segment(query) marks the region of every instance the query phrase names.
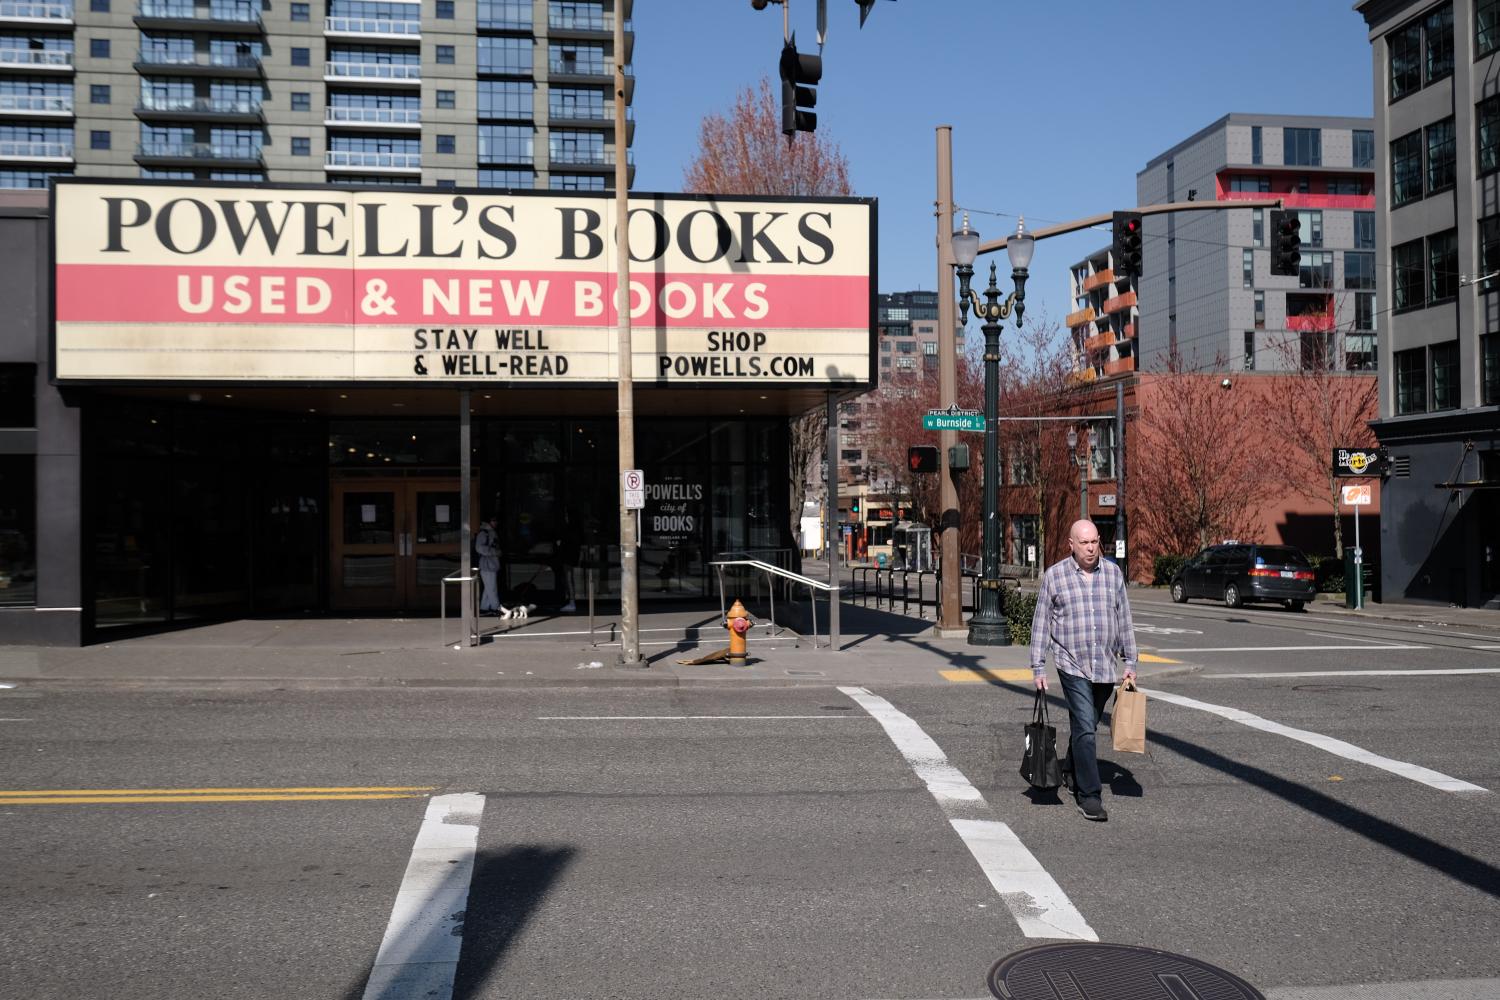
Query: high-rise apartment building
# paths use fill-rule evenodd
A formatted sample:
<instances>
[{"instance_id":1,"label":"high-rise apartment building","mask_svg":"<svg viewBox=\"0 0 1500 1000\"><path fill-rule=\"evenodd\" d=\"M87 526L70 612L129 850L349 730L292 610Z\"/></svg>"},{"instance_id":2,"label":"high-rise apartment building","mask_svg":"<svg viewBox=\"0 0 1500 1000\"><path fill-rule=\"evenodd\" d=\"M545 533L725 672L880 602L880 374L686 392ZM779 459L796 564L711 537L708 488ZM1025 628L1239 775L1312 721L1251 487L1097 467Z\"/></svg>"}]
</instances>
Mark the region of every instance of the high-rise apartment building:
<instances>
[{"instance_id":1,"label":"high-rise apartment building","mask_svg":"<svg viewBox=\"0 0 1500 1000\"><path fill-rule=\"evenodd\" d=\"M1382 488L1382 582L1386 599L1500 608L1500 98L1494 86L1500 71L1500 0L1364 0L1356 8L1367 22L1372 43L1377 181L1382 200L1374 222L1381 274L1392 277L1380 287L1380 419L1373 425L1381 444L1390 449L1394 469Z\"/></svg>"},{"instance_id":2,"label":"high-rise apartment building","mask_svg":"<svg viewBox=\"0 0 1500 1000\"><path fill-rule=\"evenodd\" d=\"M1066 317L1065 323L1071 334L1075 370L1092 379L1125 374L1136 370L1136 330L1137 296L1128 277L1117 276L1114 271L1111 248L1105 247L1070 267L1070 297L1075 310Z\"/></svg>"},{"instance_id":3,"label":"high-rise apartment building","mask_svg":"<svg viewBox=\"0 0 1500 1000\"><path fill-rule=\"evenodd\" d=\"M629 65L631 0L273 0L0 0L0 188L42 188L52 174L137 178L571 190L612 190L616 155L613 126L614 18L623 10Z\"/></svg>"},{"instance_id":4,"label":"high-rise apartment building","mask_svg":"<svg viewBox=\"0 0 1500 1000\"><path fill-rule=\"evenodd\" d=\"M1138 280L1139 312L1133 351L1138 369L1156 368L1175 352L1188 367L1266 370L1294 368L1330 357L1338 368L1364 371L1376 365L1375 300L1377 289L1374 179L1375 135L1371 119L1229 114L1151 160L1136 178L1140 205L1195 201L1214 202L1276 198L1300 216L1302 248L1298 276L1272 276L1270 210L1264 208L1179 212L1144 217L1143 274Z\"/></svg>"}]
</instances>

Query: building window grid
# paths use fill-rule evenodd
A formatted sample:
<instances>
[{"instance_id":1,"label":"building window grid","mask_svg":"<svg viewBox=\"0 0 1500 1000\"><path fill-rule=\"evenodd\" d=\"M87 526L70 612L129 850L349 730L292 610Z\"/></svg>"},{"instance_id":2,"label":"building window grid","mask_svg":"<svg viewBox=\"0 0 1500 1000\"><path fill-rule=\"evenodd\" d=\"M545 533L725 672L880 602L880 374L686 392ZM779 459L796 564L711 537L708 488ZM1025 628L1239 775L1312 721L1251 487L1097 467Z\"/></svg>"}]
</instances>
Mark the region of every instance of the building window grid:
<instances>
[{"instance_id":1,"label":"building window grid","mask_svg":"<svg viewBox=\"0 0 1500 1000\"><path fill-rule=\"evenodd\" d=\"M1400 137L1391 143L1391 207L1397 207L1419 200L1423 195L1422 133L1419 129Z\"/></svg>"},{"instance_id":2,"label":"building window grid","mask_svg":"<svg viewBox=\"0 0 1500 1000\"><path fill-rule=\"evenodd\" d=\"M1352 131L1352 163L1355 168L1374 168L1375 150L1374 132L1370 130L1357 130Z\"/></svg>"},{"instance_id":3,"label":"building window grid","mask_svg":"<svg viewBox=\"0 0 1500 1000\"><path fill-rule=\"evenodd\" d=\"M1259 165L1263 164L1263 131L1261 126L1251 126L1251 161L1253 165Z\"/></svg>"},{"instance_id":4,"label":"building window grid","mask_svg":"<svg viewBox=\"0 0 1500 1000\"><path fill-rule=\"evenodd\" d=\"M1483 280L1479 286L1481 293L1487 293L1500 289L1500 278L1495 277L1500 270L1500 216L1489 216L1478 221L1479 269Z\"/></svg>"},{"instance_id":5,"label":"building window grid","mask_svg":"<svg viewBox=\"0 0 1500 1000\"><path fill-rule=\"evenodd\" d=\"M1330 251L1302 252L1299 270L1299 287L1306 289L1325 289L1333 287L1333 262L1334 254Z\"/></svg>"},{"instance_id":6,"label":"building window grid","mask_svg":"<svg viewBox=\"0 0 1500 1000\"><path fill-rule=\"evenodd\" d=\"M1389 71L1389 101L1394 102L1421 88L1421 21L1414 21L1397 29L1386 36Z\"/></svg>"},{"instance_id":7,"label":"building window grid","mask_svg":"<svg viewBox=\"0 0 1500 1000\"><path fill-rule=\"evenodd\" d=\"M1500 94L1480 101L1476 107L1476 152L1478 173L1485 174L1500 169Z\"/></svg>"},{"instance_id":8,"label":"building window grid","mask_svg":"<svg viewBox=\"0 0 1500 1000\"><path fill-rule=\"evenodd\" d=\"M1256 247L1261 247L1265 246L1264 230L1264 210L1258 208L1253 210L1252 215L1252 244Z\"/></svg>"},{"instance_id":9,"label":"building window grid","mask_svg":"<svg viewBox=\"0 0 1500 1000\"><path fill-rule=\"evenodd\" d=\"M535 188L536 174L531 170L505 169L479 169L478 174L478 182L481 187L529 190Z\"/></svg>"},{"instance_id":10,"label":"building window grid","mask_svg":"<svg viewBox=\"0 0 1500 1000\"><path fill-rule=\"evenodd\" d=\"M1481 337L1481 405L1491 405L1500 404L1500 333L1492 333Z\"/></svg>"},{"instance_id":11,"label":"building window grid","mask_svg":"<svg viewBox=\"0 0 1500 1000\"><path fill-rule=\"evenodd\" d=\"M1283 164L1287 166L1321 166L1321 130L1317 128L1283 128L1284 159Z\"/></svg>"},{"instance_id":12,"label":"building window grid","mask_svg":"<svg viewBox=\"0 0 1500 1000\"><path fill-rule=\"evenodd\" d=\"M1477 0L1475 7L1475 28L1476 56L1484 56L1500 47L1500 0Z\"/></svg>"},{"instance_id":13,"label":"building window grid","mask_svg":"<svg viewBox=\"0 0 1500 1000\"><path fill-rule=\"evenodd\" d=\"M1451 5L1445 5L1428 14L1424 24L1425 42L1425 82L1429 84L1452 74L1454 66L1454 29L1453 10Z\"/></svg>"},{"instance_id":14,"label":"building window grid","mask_svg":"<svg viewBox=\"0 0 1500 1000\"><path fill-rule=\"evenodd\" d=\"M532 121L534 115L535 83L526 81L480 80L477 85L478 117L482 118Z\"/></svg>"},{"instance_id":15,"label":"building window grid","mask_svg":"<svg viewBox=\"0 0 1500 1000\"><path fill-rule=\"evenodd\" d=\"M1395 378L1395 408L1398 415L1426 412L1426 348L1417 348L1394 353Z\"/></svg>"},{"instance_id":16,"label":"building window grid","mask_svg":"<svg viewBox=\"0 0 1500 1000\"><path fill-rule=\"evenodd\" d=\"M1392 309L1397 312L1418 308L1425 305L1425 291L1426 281L1423 242L1420 238L1392 247L1393 273L1393 288Z\"/></svg>"},{"instance_id":17,"label":"building window grid","mask_svg":"<svg viewBox=\"0 0 1500 1000\"><path fill-rule=\"evenodd\" d=\"M1349 251L1344 253L1344 288L1354 290L1370 290L1376 288L1375 255L1371 252L1357 252Z\"/></svg>"},{"instance_id":18,"label":"building window grid","mask_svg":"<svg viewBox=\"0 0 1500 1000\"><path fill-rule=\"evenodd\" d=\"M1264 329L1266 322L1266 303L1264 291L1256 291L1253 298L1254 320L1254 326L1258 329Z\"/></svg>"},{"instance_id":19,"label":"building window grid","mask_svg":"<svg viewBox=\"0 0 1500 1000\"><path fill-rule=\"evenodd\" d=\"M1254 264L1254 250L1245 247L1242 251L1242 287L1246 289L1252 289L1255 283Z\"/></svg>"},{"instance_id":20,"label":"building window grid","mask_svg":"<svg viewBox=\"0 0 1500 1000\"><path fill-rule=\"evenodd\" d=\"M1431 374L1431 387L1430 391L1431 409L1435 411L1454 409L1458 408L1460 400L1458 374L1459 349L1457 340L1429 347L1429 362Z\"/></svg>"},{"instance_id":21,"label":"building window grid","mask_svg":"<svg viewBox=\"0 0 1500 1000\"><path fill-rule=\"evenodd\" d=\"M1429 236L1427 240L1428 250L1428 304L1434 304L1455 298L1458 292L1460 276L1458 272L1458 238L1456 229Z\"/></svg>"},{"instance_id":22,"label":"building window grid","mask_svg":"<svg viewBox=\"0 0 1500 1000\"><path fill-rule=\"evenodd\" d=\"M1355 211L1353 215L1354 249L1375 249L1375 213L1366 211Z\"/></svg>"},{"instance_id":23,"label":"building window grid","mask_svg":"<svg viewBox=\"0 0 1500 1000\"><path fill-rule=\"evenodd\" d=\"M1426 147L1426 193L1430 194L1452 187L1456 178L1456 148L1454 119L1450 117L1425 128Z\"/></svg>"}]
</instances>

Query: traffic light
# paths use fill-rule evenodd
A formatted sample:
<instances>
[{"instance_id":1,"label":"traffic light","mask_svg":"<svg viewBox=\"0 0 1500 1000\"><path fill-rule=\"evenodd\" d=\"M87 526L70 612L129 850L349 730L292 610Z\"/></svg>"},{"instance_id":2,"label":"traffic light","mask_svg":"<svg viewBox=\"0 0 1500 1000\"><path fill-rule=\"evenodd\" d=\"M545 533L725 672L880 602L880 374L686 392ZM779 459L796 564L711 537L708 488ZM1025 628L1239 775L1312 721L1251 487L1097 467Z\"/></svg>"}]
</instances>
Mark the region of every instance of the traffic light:
<instances>
[{"instance_id":1,"label":"traffic light","mask_svg":"<svg viewBox=\"0 0 1500 1000\"><path fill-rule=\"evenodd\" d=\"M851 509L852 513L856 515L860 513L860 501L857 497L852 500Z\"/></svg>"},{"instance_id":2,"label":"traffic light","mask_svg":"<svg viewBox=\"0 0 1500 1000\"><path fill-rule=\"evenodd\" d=\"M1294 276L1299 274L1300 266L1300 215L1294 211L1273 209L1270 214L1274 243L1272 249L1270 273L1274 275Z\"/></svg>"},{"instance_id":3,"label":"traffic light","mask_svg":"<svg viewBox=\"0 0 1500 1000\"><path fill-rule=\"evenodd\" d=\"M1113 216L1113 246L1114 268L1117 277L1134 277L1142 275L1142 217L1140 213L1116 211Z\"/></svg>"},{"instance_id":4,"label":"traffic light","mask_svg":"<svg viewBox=\"0 0 1500 1000\"><path fill-rule=\"evenodd\" d=\"M818 116L810 109L816 106L816 92L812 87L820 81L822 70L821 56L798 53L795 47L795 37L783 46L780 62L780 75L782 87L782 132L790 137L798 131L815 132Z\"/></svg>"},{"instance_id":5,"label":"traffic light","mask_svg":"<svg viewBox=\"0 0 1500 1000\"><path fill-rule=\"evenodd\" d=\"M914 473L935 473L939 471L938 447L929 445L909 446L907 460L910 471Z\"/></svg>"}]
</instances>

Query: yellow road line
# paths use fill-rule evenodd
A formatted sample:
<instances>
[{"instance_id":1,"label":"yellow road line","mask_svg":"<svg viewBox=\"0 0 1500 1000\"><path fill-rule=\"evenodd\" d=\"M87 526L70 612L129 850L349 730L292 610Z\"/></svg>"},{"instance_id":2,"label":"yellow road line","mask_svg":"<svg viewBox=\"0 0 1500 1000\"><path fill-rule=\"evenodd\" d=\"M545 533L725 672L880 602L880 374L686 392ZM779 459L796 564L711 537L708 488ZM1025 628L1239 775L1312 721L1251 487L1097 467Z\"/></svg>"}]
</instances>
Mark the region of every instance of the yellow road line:
<instances>
[{"instance_id":1,"label":"yellow road line","mask_svg":"<svg viewBox=\"0 0 1500 1000\"><path fill-rule=\"evenodd\" d=\"M999 669L979 668L975 669L940 670L940 675L948 681L958 683L975 683L992 681L1021 682L1031 681L1033 674L1029 668Z\"/></svg>"},{"instance_id":2,"label":"yellow road line","mask_svg":"<svg viewBox=\"0 0 1500 1000\"><path fill-rule=\"evenodd\" d=\"M1137 655L1140 662L1169 664L1178 664L1182 662L1177 660L1162 657L1142 652Z\"/></svg>"},{"instance_id":3,"label":"yellow road line","mask_svg":"<svg viewBox=\"0 0 1500 1000\"><path fill-rule=\"evenodd\" d=\"M20 805L122 804L127 803L213 803L281 801L369 800L418 798L422 795L401 793L381 793L377 794L269 795L206 795L184 796L162 795L110 796L61 796L0 799L0 807Z\"/></svg>"},{"instance_id":4,"label":"yellow road line","mask_svg":"<svg viewBox=\"0 0 1500 1000\"><path fill-rule=\"evenodd\" d=\"M20 790L0 791L0 800L15 797L64 796L114 796L139 795L184 796L246 794L250 795L273 794L297 795L306 794L376 793L420 793L434 790L436 786L353 786L349 787L275 787L253 788L181 788L96 789Z\"/></svg>"}]
</instances>

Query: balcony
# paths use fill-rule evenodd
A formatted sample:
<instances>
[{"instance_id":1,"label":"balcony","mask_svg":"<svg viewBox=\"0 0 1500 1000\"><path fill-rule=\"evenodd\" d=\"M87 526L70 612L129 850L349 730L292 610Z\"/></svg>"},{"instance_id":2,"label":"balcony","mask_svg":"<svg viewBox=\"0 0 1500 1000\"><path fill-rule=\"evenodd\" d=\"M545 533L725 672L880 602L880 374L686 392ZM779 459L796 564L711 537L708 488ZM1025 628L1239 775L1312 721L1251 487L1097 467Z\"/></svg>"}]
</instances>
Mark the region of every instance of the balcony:
<instances>
[{"instance_id":1,"label":"balcony","mask_svg":"<svg viewBox=\"0 0 1500 1000\"><path fill-rule=\"evenodd\" d=\"M36 95L0 94L0 113L11 116L44 117L72 117L74 113L74 100L72 95Z\"/></svg>"},{"instance_id":2,"label":"balcony","mask_svg":"<svg viewBox=\"0 0 1500 1000\"><path fill-rule=\"evenodd\" d=\"M325 107L325 126L355 129L421 129L421 110L416 108Z\"/></svg>"},{"instance_id":3,"label":"balcony","mask_svg":"<svg viewBox=\"0 0 1500 1000\"><path fill-rule=\"evenodd\" d=\"M200 6L178 0L143 0L133 20L137 26L148 29L189 31L210 28L222 32L262 34L263 26L259 10L247 6L224 4Z\"/></svg>"},{"instance_id":4,"label":"balcony","mask_svg":"<svg viewBox=\"0 0 1500 1000\"><path fill-rule=\"evenodd\" d=\"M262 151L258 146L188 142L158 141L145 141L138 144L135 159L140 164L157 163L173 164L194 163L233 167L263 167Z\"/></svg>"},{"instance_id":5,"label":"balcony","mask_svg":"<svg viewBox=\"0 0 1500 1000\"><path fill-rule=\"evenodd\" d=\"M1113 284L1115 280L1113 269L1105 269L1096 272L1085 280L1082 285L1082 291L1088 292L1104 286Z\"/></svg>"},{"instance_id":6,"label":"balcony","mask_svg":"<svg viewBox=\"0 0 1500 1000\"><path fill-rule=\"evenodd\" d=\"M421 37L421 25L418 19L405 20L346 17L325 17L324 36L344 38L373 39L390 42L419 41Z\"/></svg>"},{"instance_id":7,"label":"balcony","mask_svg":"<svg viewBox=\"0 0 1500 1000\"><path fill-rule=\"evenodd\" d=\"M505 149L488 149L482 138L478 154L478 162L485 166L519 166L530 167L534 166L535 158L534 153L529 150L525 151Z\"/></svg>"},{"instance_id":8,"label":"balcony","mask_svg":"<svg viewBox=\"0 0 1500 1000\"><path fill-rule=\"evenodd\" d=\"M1135 360L1133 356L1128 356L1116 360L1105 362L1101 369L1104 377L1126 374L1135 371Z\"/></svg>"},{"instance_id":9,"label":"balcony","mask_svg":"<svg viewBox=\"0 0 1500 1000\"><path fill-rule=\"evenodd\" d=\"M257 100L245 100L190 97L155 97L144 95L134 110L138 118L153 120L173 120L192 121L202 119L224 122L242 122L255 123L263 120L262 103Z\"/></svg>"},{"instance_id":10,"label":"balcony","mask_svg":"<svg viewBox=\"0 0 1500 1000\"><path fill-rule=\"evenodd\" d=\"M357 82L362 84L380 86L421 87L421 64L392 64L386 63L372 64L329 61L325 65L325 81L333 83Z\"/></svg>"},{"instance_id":11,"label":"balcony","mask_svg":"<svg viewBox=\"0 0 1500 1000\"><path fill-rule=\"evenodd\" d=\"M0 161L10 162L73 163L73 142L13 140L0 140Z\"/></svg>"},{"instance_id":12,"label":"balcony","mask_svg":"<svg viewBox=\"0 0 1500 1000\"><path fill-rule=\"evenodd\" d=\"M333 171L347 171L396 173L421 173L421 154L416 152L339 151L330 150L325 153L325 169Z\"/></svg>"},{"instance_id":13,"label":"balcony","mask_svg":"<svg viewBox=\"0 0 1500 1000\"><path fill-rule=\"evenodd\" d=\"M614 111L612 105L601 108L579 107L548 108L547 122L550 127L602 129L614 129ZM635 122L632 108L626 107L626 125L627 143L633 142L635 127Z\"/></svg>"},{"instance_id":14,"label":"balcony","mask_svg":"<svg viewBox=\"0 0 1500 1000\"><path fill-rule=\"evenodd\" d=\"M607 42L612 40L615 23L614 12L605 12L598 16L591 16L590 12L578 11L574 12L552 9L548 16L548 32L551 37ZM633 22L628 16L623 26L628 38L633 36Z\"/></svg>"},{"instance_id":15,"label":"balcony","mask_svg":"<svg viewBox=\"0 0 1500 1000\"><path fill-rule=\"evenodd\" d=\"M1106 349L1116 343L1115 335L1111 332L1106 331L1102 333L1086 338L1083 344L1085 350L1091 353L1095 351Z\"/></svg>"},{"instance_id":16,"label":"balcony","mask_svg":"<svg viewBox=\"0 0 1500 1000\"><path fill-rule=\"evenodd\" d=\"M74 54L69 51L20 48L2 48L0 52L0 70L14 72L35 72L51 74L68 74L74 71Z\"/></svg>"},{"instance_id":17,"label":"balcony","mask_svg":"<svg viewBox=\"0 0 1500 1000\"><path fill-rule=\"evenodd\" d=\"M1137 302L1137 294L1133 290L1108 299L1103 303L1102 312L1106 314L1112 314L1136 306Z\"/></svg>"},{"instance_id":18,"label":"balcony","mask_svg":"<svg viewBox=\"0 0 1500 1000\"><path fill-rule=\"evenodd\" d=\"M1073 328L1083 324L1093 322L1096 318L1095 311L1092 306L1067 314L1065 318L1065 326Z\"/></svg>"},{"instance_id":19,"label":"balcony","mask_svg":"<svg viewBox=\"0 0 1500 1000\"><path fill-rule=\"evenodd\" d=\"M584 149L554 148L549 151L550 164L575 168L602 167L613 167L616 161L614 149ZM627 164L633 164L633 152L627 151Z\"/></svg>"},{"instance_id":20,"label":"balcony","mask_svg":"<svg viewBox=\"0 0 1500 1000\"><path fill-rule=\"evenodd\" d=\"M573 59L555 59L548 62L549 82L556 83L574 83L598 85L612 83L615 71L614 59L607 59L599 63L579 62ZM627 69L625 80L627 104L632 101L635 79Z\"/></svg>"},{"instance_id":21,"label":"balcony","mask_svg":"<svg viewBox=\"0 0 1500 1000\"><path fill-rule=\"evenodd\" d=\"M17 2L17 0L0 0L0 25L13 25L31 27L50 27L59 28L73 26L73 4L69 2Z\"/></svg>"},{"instance_id":22,"label":"balcony","mask_svg":"<svg viewBox=\"0 0 1500 1000\"><path fill-rule=\"evenodd\" d=\"M134 67L138 73L150 74L168 71L174 75L211 76L229 78L259 78L263 75L261 56L251 53L182 52L159 50L143 50L138 52Z\"/></svg>"}]
</instances>

